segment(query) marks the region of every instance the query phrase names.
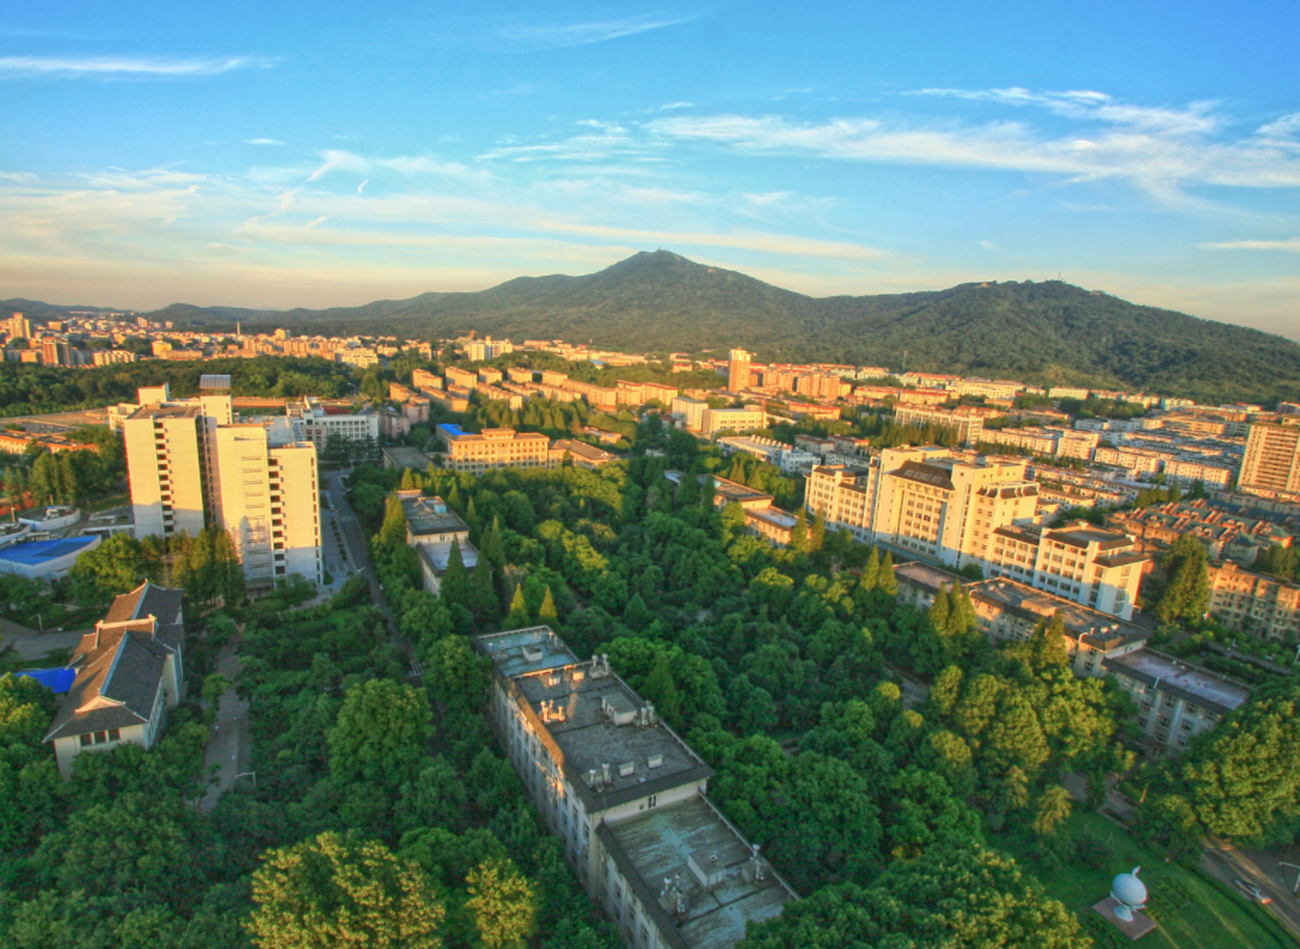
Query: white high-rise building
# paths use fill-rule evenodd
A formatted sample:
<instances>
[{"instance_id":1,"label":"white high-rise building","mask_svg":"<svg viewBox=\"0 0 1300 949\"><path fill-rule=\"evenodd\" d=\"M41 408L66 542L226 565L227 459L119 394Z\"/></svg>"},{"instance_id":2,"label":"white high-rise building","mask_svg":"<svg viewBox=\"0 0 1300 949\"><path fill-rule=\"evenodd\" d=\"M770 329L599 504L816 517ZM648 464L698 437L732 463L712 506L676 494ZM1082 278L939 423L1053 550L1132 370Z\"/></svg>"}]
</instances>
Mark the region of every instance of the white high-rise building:
<instances>
[{"instance_id":1,"label":"white high-rise building","mask_svg":"<svg viewBox=\"0 0 1300 949\"><path fill-rule=\"evenodd\" d=\"M125 441L136 537L194 535L209 525L228 531L250 582L272 582L295 572L316 583L322 578L317 449L305 436L301 421L290 417L271 418L252 423L234 424L230 395L205 395L195 400L170 401L166 387L139 391L140 406L120 421Z\"/></svg>"}]
</instances>

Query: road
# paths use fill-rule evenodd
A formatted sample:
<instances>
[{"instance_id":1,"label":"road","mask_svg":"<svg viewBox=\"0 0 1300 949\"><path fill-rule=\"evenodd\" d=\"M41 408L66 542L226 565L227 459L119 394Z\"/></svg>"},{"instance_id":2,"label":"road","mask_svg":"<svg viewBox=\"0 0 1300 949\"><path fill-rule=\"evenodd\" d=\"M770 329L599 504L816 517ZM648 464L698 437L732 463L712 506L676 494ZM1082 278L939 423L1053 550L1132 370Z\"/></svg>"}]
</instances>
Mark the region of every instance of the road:
<instances>
[{"instance_id":1,"label":"road","mask_svg":"<svg viewBox=\"0 0 1300 949\"><path fill-rule=\"evenodd\" d=\"M1253 883L1273 900L1267 908L1296 935L1300 937L1300 903L1291 891L1298 871L1278 865L1281 860L1300 865L1300 858L1295 854L1280 854L1275 850L1255 850L1248 848L1239 848L1215 838L1210 838L1201 860L1201 867L1222 881L1236 892L1241 893L1232 880L1240 879Z\"/></svg>"},{"instance_id":2,"label":"road","mask_svg":"<svg viewBox=\"0 0 1300 949\"><path fill-rule=\"evenodd\" d=\"M358 519L348 504L342 482L343 474L335 472L325 474L329 497L335 513L335 522L339 527L349 561L357 568L354 572L364 576L369 583L372 601L386 621L394 642L401 647L409 659L411 654L410 645L397 634L395 619L368 554L367 542Z\"/></svg>"},{"instance_id":3,"label":"road","mask_svg":"<svg viewBox=\"0 0 1300 949\"><path fill-rule=\"evenodd\" d=\"M252 739L248 718L248 703L238 695L236 686L232 685L219 699L218 708L205 753L205 768L210 771L215 769L216 782L205 792L199 807L205 811L210 810L222 794L235 784L236 776L250 770L252 761ZM234 682L238 680L242 667L236 650L237 638L232 636L217 656L216 670Z\"/></svg>"},{"instance_id":4,"label":"road","mask_svg":"<svg viewBox=\"0 0 1300 949\"><path fill-rule=\"evenodd\" d=\"M41 632L0 618L0 648L11 646L26 664L42 660L52 650L63 649L73 649L80 643L82 636L90 629Z\"/></svg>"}]
</instances>

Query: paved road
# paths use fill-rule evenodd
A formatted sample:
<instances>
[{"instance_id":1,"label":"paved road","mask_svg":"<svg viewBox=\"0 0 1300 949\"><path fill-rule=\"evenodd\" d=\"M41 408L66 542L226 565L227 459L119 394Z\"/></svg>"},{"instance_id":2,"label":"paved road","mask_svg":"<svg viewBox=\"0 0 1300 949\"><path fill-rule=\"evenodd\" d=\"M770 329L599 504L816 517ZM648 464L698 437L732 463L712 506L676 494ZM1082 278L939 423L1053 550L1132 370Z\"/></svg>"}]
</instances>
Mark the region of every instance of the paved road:
<instances>
[{"instance_id":1,"label":"paved road","mask_svg":"<svg viewBox=\"0 0 1300 949\"><path fill-rule=\"evenodd\" d=\"M366 578L370 586L372 601L384 617L396 643L400 645L409 657L411 649L404 639L398 641L395 620L368 554L367 543L359 521L346 500L341 473L331 472L326 476L329 496L335 512L335 522L339 527L350 562L358 568L354 573L359 573Z\"/></svg>"},{"instance_id":2,"label":"paved road","mask_svg":"<svg viewBox=\"0 0 1300 949\"><path fill-rule=\"evenodd\" d=\"M57 649L71 649L78 645L83 635L91 630L70 630L41 632L0 618L0 648L11 646L26 664L41 660L50 652Z\"/></svg>"},{"instance_id":3,"label":"paved road","mask_svg":"<svg viewBox=\"0 0 1300 949\"><path fill-rule=\"evenodd\" d=\"M248 771L251 767L252 738L248 720L248 703L238 695L233 684L221 697L205 754L205 768L210 771L216 769L216 783L209 788L200 802L200 808L206 811L215 806L219 797L233 786L237 775ZM217 656L216 670L234 682L238 680L242 667L236 650L237 638L232 637Z\"/></svg>"},{"instance_id":4,"label":"paved road","mask_svg":"<svg viewBox=\"0 0 1300 949\"><path fill-rule=\"evenodd\" d=\"M1300 865L1300 858L1295 854L1280 853L1276 850L1265 851L1234 847L1218 839L1210 838L1201 860L1202 868L1224 882L1237 893L1241 892L1233 883L1234 879L1241 879L1256 885L1266 894L1272 898L1272 902L1267 908L1296 935L1300 937L1300 902L1291 892L1296 880L1296 870L1279 866L1281 860Z\"/></svg>"}]
</instances>

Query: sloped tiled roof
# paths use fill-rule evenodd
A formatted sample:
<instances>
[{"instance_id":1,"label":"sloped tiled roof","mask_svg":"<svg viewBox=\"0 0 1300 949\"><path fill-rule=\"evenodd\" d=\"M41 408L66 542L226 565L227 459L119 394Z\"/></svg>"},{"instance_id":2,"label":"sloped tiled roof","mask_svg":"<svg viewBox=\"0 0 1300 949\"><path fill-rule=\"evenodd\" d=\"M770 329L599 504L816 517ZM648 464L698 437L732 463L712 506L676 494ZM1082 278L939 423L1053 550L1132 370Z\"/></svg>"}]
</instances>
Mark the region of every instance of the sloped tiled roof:
<instances>
[{"instance_id":1,"label":"sloped tiled roof","mask_svg":"<svg viewBox=\"0 0 1300 949\"><path fill-rule=\"evenodd\" d=\"M167 649L145 633L119 628L98 630L84 635L72 662L81 668L72 687L55 717L45 741L147 722L162 684Z\"/></svg>"}]
</instances>

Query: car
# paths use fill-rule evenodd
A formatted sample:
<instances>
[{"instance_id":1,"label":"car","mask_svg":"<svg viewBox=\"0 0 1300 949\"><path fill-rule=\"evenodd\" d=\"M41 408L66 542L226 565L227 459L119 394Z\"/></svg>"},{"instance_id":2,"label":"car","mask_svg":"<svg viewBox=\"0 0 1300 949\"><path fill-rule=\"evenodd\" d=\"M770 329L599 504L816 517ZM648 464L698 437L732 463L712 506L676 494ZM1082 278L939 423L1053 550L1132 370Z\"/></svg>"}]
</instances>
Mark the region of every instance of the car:
<instances>
[{"instance_id":1,"label":"car","mask_svg":"<svg viewBox=\"0 0 1300 949\"><path fill-rule=\"evenodd\" d=\"M1256 885L1240 879L1234 879L1234 884L1246 895L1252 900L1264 905L1270 904L1273 900L1261 891Z\"/></svg>"}]
</instances>

